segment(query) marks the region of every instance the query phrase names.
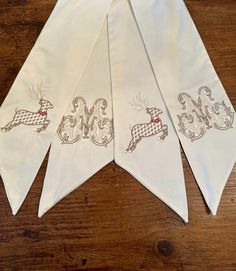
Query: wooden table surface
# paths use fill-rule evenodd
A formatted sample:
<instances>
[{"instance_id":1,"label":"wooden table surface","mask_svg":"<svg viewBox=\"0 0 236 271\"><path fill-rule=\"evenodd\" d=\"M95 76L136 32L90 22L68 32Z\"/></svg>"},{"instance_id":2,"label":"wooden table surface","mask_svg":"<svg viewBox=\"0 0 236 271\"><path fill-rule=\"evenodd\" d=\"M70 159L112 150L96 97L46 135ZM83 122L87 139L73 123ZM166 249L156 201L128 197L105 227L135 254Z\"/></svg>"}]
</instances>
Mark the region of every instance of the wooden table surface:
<instances>
[{"instance_id":1,"label":"wooden table surface","mask_svg":"<svg viewBox=\"0 0 236 271\"><path fill-rule=\"evenodd\" d=\"M189 207L189 224L185 224L175 213L122 169L113 163L109 164L83 185L60 202L41 219L37 219L37 210L47 161L45 160L27 198L17 216L12 216L2 182L0 182L0 271L11 270L48 270L127 271L181 270L192 271L231 271L236 270L236 166L232 173L225 189L218 212L218 216L214 217L210 214L192 174L184 155L183 159ZM1 104L49 15L56 1L52 0L0 0L0 104ZM235 107L236 105L236 0L185 0L186 3L204 41L216 69Z\"/></svg>"}]
</instances>

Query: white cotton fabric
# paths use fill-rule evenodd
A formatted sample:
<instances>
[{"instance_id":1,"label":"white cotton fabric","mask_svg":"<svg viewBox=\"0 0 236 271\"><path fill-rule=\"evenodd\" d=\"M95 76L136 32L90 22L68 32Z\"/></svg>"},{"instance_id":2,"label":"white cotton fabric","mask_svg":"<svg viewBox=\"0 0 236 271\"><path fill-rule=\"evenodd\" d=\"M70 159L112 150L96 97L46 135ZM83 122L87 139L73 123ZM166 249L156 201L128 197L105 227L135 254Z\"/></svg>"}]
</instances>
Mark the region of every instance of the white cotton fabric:
<instances>
[{"instance_id":1,"label":"white cotton fabric","mask_svg":"<svg viewBox=\"0 0 236 271\"><path fill-rule=\"evenodd\" d=\"M107 103L103 116L101 108L102 104L95 109L96 111L93 120L100 117L102 122L106 118L108 119L106 126L109 131L105 131L109 141L107 145L100 146L92 142L89 130L86 138L84 138L87 131L85 125L81 124L80 119L85 122L86 116L83 104L79 105L75 113L72 113L73 108L72 103L72 99L65 113L65 116L73 116L73 122L78 122L74 125L64 121L66 127L60 133L61 137L65 136L70 137L68 141L72 141L77 135L81 135L79 140L73 143L64 143L58 134L54 137L50 152L47 170L40 202L39 211L39 216L41 216L65 196L78 187L85 181L107 164L114 159L113 148L114 141L113 140L114 136L113 129L111 91L110 73L108 47L107 26L107 20L103 27L93 51L88 64L76 90L73 99L77 97L83 98L89 111L99 99L105 99ZM91 126L87 129L98 129L96 135L102 131L102 128L99 132L99 122L92 128Z\"/></svg>"},{"instance_id":2,"label":"white cotton fabric","mask_svg":"<svg viewBox=\"0 0 236 271\"><path fill-rule=\"evenodd\" d=\"M88 61L91 53L108 12L112 0L93 0L89 1L85 0L73 1L63 0L58 2L53 12L25 63L18 75L7 97L0 108L0 127L2 128L13 119L16 110L22 109L31 111L36 113L39 108L39 101L35 101L30 97L29 88L41 88L46 91L45 98L54 106L48 112L48 119L51 121L46 130L40 133L34 132L37 127L26 125L20 125L8 132L0 131L0 171L13 214L16 214L23 202L27 194L43 160L62 117Z\"/></svg>"},{"instance_id":3,"label":"white cotton fabric","mask_svg":"<svg viewBox=\"0 0 236 271\"><path fill-rule=\"evenodd\" d=\"M179 142L180 140L198 184L212 213L216 214L223 190L236 159L236 142L235 111L213 67L202 41L186 8L183 0L59 0L50 17L0 109L0 172L13 213L16 214L24 200L51 144L50 156L39 207L40 217L64 197L79 186L113 159L183 218L187 223L188 219L188 210Z\"/></svg>"},{"instance_id":4,"label":"white cotton fabric","mask_svg":"<svg viewBox=\"0 0 236 271\"><path fill-rule=\"evenodd\" d=\"M222 121L216 114L212 113L209 104L204 108L205 104L203 103L202 109L210 112L209 123L214 127L207 129L203 137L193 142L185 136L180 131L178 115L182 114L182 107L178 100L178 96L181 92L185 92L192 97L194 101L198 102L199 96L198 92L200 88L205 87L211 89L213 99L212 104L225 102L226 106L232 112L231 123L234 119L234 109L213 67L205 48L183 1L184 0L151 0L147 1L139 0L130 0L151 62L162 94L169 111L172 119L193 172L206 201L213 215L215 215L218 207L223 190L236 159L236 128L234 123L226 130L215 129L215 123ZM195 124L197 125L199 121L195 118ZM220 118L225 114L220 112ZM194 113L190 113L195 117Z\"/></svg>"},{"instance_id":5,"label":"white cotton fabric","mask_svg":"<svg viewBox=\"0 0 236 271\"><path fill-rule=\"evenodd\" d=\"M112 8L109 13L109 44L110 48L114 115L115 141L115 159L116 163L128 171L140 182L169 206L186 221L188 220L188 213L183 171L178 138L173 127L166 108L162 98L149 61L131 9L127 0L118 0L113 2ZM133 151L128 152L127 148L132 137L131 135L135 125L142 125L144 124L147 130L147 137L144 136ZM159 116L162 122L162 127L160 127L160 133L152 134L152 130L155 130L154 124L159 128L159 124L155 124L151 123L151 116L145 111L149 108L154 108L163 111ZM141 100L147 100L147 104L141 111L137 111L134 105ZM164 130L164 125L168 125L168 134L163 141L159 139Z\"/></svg>"}]
</instances>

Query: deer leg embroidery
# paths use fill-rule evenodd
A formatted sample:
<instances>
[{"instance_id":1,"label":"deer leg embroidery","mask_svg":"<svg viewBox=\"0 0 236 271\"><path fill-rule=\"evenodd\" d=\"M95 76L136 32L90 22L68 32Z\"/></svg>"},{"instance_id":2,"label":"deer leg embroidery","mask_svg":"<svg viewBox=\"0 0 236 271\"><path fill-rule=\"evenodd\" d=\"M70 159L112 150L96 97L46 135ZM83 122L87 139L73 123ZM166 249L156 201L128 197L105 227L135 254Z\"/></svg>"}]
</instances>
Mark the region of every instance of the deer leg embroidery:
<instances>
[{"instance_id":1,"label":"deer leg embroidery","mask_svg":"<svg viewBox=\"0 0 236 271\"><path fill-rule=\"evenodd\" d=\"M42 127L36 130L38 133L46 129L50 122L49 120L46 120L48 112L48 110L53 108L53 106L49 101L44 99L45 90L43 89L42 88L42 84L40 84L36 86L36 90L33 86L33 88L29 90L30 97L37 100L40 106L40 107L37 112L36 110L35 112L26 110L24 109L16 110L15 114L12 120L8 124L3 127L1 127L1 131L4 132L8 132L13 128L22 124L24 125L31 126L37 126L42 125Z\"/></svg>"},{"instance_id":2,"label":"deer leg embroidery","mask_svg":"<svg viewBox=\"0 0 236 271\"><path fill-rule=\"evenodd\" d=\"M20 121L16 122L14 118L12 121L11 121L5 126L1 128L2 132L8 132L16 126L20 125L22 123Z\"/></svg>"},{"instance_id":3,"label":"deer leg embroidery","mask_svg":"<svg viewBox=\"0 0 236 271\"><path fill-rule=\"evenodd\" d=\"M159 132L162 132L162 136L161 134L160 139L161 140L163 141L168 135L168 126L167 125L163 125L162 128L163 129Z\"/></svg>"},{"instance_id":4,"label":"deer leg embroidery","mask_svg":"<svg viewBox=\"0 0 236 271\"><path fill-rule=\"evenodd\" d=\"M46 129L50 123L50 121L49 120L45 120L43 126L37 129L36 128L36 132L40 133L41 132L45 130L46 130Z\"/></svg>"},{"instance_id":5,"label":"deer leg embroidery","mask_svg":"<svg viewBox=\"0 0 236 271\"><path fill-rule=\"evenodd\" d=\"M139 112L144 111L148 114L149 114L151 118L149 122L137 124L132 127L131 132L132 138L127 149L126 150L127 152L131 152L135 150L137 145L141 140L143 138L151 137L157 135L159 135L160 140L163 141L168 134L168 126L164 124L165 125L162 125L162 121L160 117L160 116L163 112L163 111L155 107L148 107L146 99L142 99L140 93L136 98L131 104L134 108L135 110Z\"/></svg>"},{"instance_id":6,"label":"deer leg embroidery","mask_svg":"<svg viewBox=\"0 0 236 271\"><path fill-rule=\"evenodd\" d=\"M141 138L139 138L134 139L133 137L129 144L128 149L127 147L126 152L131 152L135 150L137 145L141 140L143 138L139 137Z\"/></svg>"},{"instance_id":7,"label":"deer leg embroidery","mask_svg":"<svg viewBox=\"0 0 236 271\"><path fill-rule=\"evenodd\" d=\"M13 122L9 122L6 126L1 128L2 132L7 132L11 130L14 126Z\"/></svg>"}]
</instances>

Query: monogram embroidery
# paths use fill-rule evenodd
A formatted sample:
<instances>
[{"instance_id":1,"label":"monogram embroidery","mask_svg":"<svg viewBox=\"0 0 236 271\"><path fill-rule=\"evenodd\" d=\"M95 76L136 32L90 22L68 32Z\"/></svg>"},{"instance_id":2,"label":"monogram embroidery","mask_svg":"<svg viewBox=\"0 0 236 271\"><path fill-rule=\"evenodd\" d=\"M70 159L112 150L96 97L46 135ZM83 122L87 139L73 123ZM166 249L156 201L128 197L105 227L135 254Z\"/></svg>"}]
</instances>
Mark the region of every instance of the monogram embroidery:
<instances>
[{"instance_id":1,"label":"monogram embroidery","mask_svg":"<svg viewBox=\"0 0 236 271\"><path fill-rule=\"evenodd\" d=\"M15 111L15 114L12 121L11 121L5 126L1 128L2 133L3 132L8 132L15 127L16 127L23 124L23 125L34 126L42 126L38 128L35 131L39 133L46 129L50 123L50 120L47 119L47 114L48 109L52 109L54 107L53 106L48 100L44 99L44 97L46 90L42 89L42 84L39 84L35 87L31 87L33 88L29 89L29 94L32 99L36 99L38 102L40 106L39 110L37 112L33 112L22 109L18 110Z\"/></svg>"},{"instance_id":2,"label":"monogram embroidery","mask_svg":"<svg viewBox=\"0 0 236 271\"><path fill-rule=\"evenodd\" d=\"M192 142L199 139L203 137L207 130L214 128L220 130L226 130L232 127L234 120L234 112L226 105L224 101L220 102L214 102L214 98L212 98L212 92L210 88L204 86L199 89L198 94L198 102L194 101L192 97L188 94L184 92L179 94L178 99L182 105L182 109L186 111L180 115L178 115L180 131L182 134L191 139Z\"/></svg>"},{"instance_id":3,"label":"monogram embroidery","mask_svg":"<svg viewBox=\"0 0 236 271\"><path fill-rule=\"evenodd\" d=\"M158 116L163 113L160 109L153 107L148 107L148 105L147 100L141 98L140 94L137 95L136 100L131 103L135 110L140 112L142 111L146 111L146 113L150 115L151 118L149 123L143 123L134 125L131 130L131 134L132 138L127 149L125 150L128 152L133 152L136 148L137 144L145 137L150 137L155 135L159 135L160 140L163 141L168 134L168 127L165 123L163 126L161 118Z\"/></svg>"},{"instance_id":4,"label":"monogram embroidery","mask_svg":"<svg viewBox=\"0 0 236 271\"><path fill-rule=\"evenodd\" d=\"M106 114L105 110L106 110L108 104L106 100L102 98L97 99L91 109L89 110L87 106L84 98L80 97L76 97L72 102L73 108L70 115L64 116L61 122L57 131L58 135L62 142L62 144L72 144L83 139L90 139L92 143L98 146L107 146L112 140L114 136L113 127L113 121L105 116Z\"/></svg>"}]
</instances>

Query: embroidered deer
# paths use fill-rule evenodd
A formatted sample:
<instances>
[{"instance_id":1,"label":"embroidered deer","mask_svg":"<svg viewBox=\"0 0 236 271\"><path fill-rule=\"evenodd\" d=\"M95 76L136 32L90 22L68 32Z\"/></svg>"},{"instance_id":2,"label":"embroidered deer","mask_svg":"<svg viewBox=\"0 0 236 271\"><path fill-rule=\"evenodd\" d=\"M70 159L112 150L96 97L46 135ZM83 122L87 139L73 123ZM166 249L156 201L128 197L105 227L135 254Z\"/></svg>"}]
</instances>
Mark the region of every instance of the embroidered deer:
<instances>
[{"instance_id":1,"label":"embroidered deer","mask_svg":"<svg viewBox=\"0 0 236 271\"><path fill-rule=\"evenodd\" d=\"M15 127L16 127L23 124L23 125L34 126L41 126L35 130L39 133L41 132L47 128L50 122L51 121L47 119L48 112L47 114L48 109L52 109L54 107L53 106L49 101L44 99L45 90L42 89L42 85L40 84L35 87L37 88L31 87L33 88L29 89L29 93L30 97L37 100L40 106L39 110L37 112L33 112L22 109L18 110L15 111L15 114L12 121L11 121L5 126L1 128L2 133L3 132L8 132Z\"/></svg>"},{"instance_id":2,"label":"embroidered deer","mask_svg":"<svg viewBox=\"0 0 236 271\"><path fill-rule=\"evenodd\" d=\"M162 134L158 137L163 141L168 134L168 126L165 124L163 125L159 115L163 113L160 109L152 107L148 107L147 101L141 98L140 94L136 97L136 101L130 104L134 107L135 111L144 111L151 116L150 122L146 123L138 124L132 127L131 132L132 138L127 149L125 150L128 152L133 152L136 148L137 144L145 137L150 137L158 134Z\"/></svg>"}]
</instances>

